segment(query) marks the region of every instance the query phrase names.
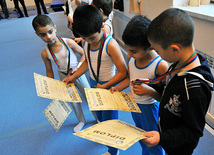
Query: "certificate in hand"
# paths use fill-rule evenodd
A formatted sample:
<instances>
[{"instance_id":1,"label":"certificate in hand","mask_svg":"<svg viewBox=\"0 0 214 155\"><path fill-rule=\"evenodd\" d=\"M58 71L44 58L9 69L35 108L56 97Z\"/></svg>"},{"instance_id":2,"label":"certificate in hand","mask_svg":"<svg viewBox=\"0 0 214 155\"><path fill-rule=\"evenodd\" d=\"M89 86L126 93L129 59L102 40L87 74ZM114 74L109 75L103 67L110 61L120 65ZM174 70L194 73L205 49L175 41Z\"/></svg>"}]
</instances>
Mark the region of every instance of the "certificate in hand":
<instances>
[{"instance_id":1,"label":"certificate in hand","mask_svg":"<svg viewBox=\"0 0 214 155\"><path fill-rule=\"evenodd\" d=\"M63 101L53 100L49 105L44 111L45 112L43 112L46 117L52 125L56 131L58 131L68 116L71 112L72 111L68 104L67 103Z\"/></svg>"},{"instance_id":2,"label":"certificate in hand","mask_svg":"<svg viewBox=\"0 0 214 155\"><path fill-rule=\"evenodd\" d=\"M73 102L82 102L82 101L74 84L72 83L66 86L66 85L64 82L38 74L34 73L34 76L37 93L38 96L48 98L62 101Z\"/></svg>"},{"instance_id":3,"label":"certificate in hand","mask_svg":"<svg viewBox=\"0 0 214 155\"><path fill-rule=\"evenodd\" d=\"M73 134L83 138L99 143L106 145L124 150L125 150L135 143L136 142L142 139L143 139L147 138L143 136L139 133L145 132L145 131L132 125L119 120L107 120L109 121L105 121L92 126L86 129L76 133Z\"/></svg>"},{"instance_id":4,"label":"certificate in hand","mask_svg":"<svg viewBox=\"0 0 214 155\"><path fill-rule=\"evenodd\" d=\"M129 93L121 92L115 92L112 94L109 90L96 88L85 88L86 97L88 102L89 107L91 111L102 110L121 110L126 111L137 112L141 113L141 112L138 106L135 101Z\"/></svg>"}]
</instances>

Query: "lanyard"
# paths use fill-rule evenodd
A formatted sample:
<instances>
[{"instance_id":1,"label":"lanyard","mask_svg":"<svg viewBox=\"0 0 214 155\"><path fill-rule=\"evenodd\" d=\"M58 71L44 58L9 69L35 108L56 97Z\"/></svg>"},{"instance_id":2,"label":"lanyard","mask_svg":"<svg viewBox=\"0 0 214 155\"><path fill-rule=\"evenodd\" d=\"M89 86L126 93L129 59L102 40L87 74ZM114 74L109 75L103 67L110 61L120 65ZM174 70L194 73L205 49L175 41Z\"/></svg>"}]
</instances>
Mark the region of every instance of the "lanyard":
<instances>
[{"instance_id":1,"label":"lanyard","mask_svg":"<svg viewBox=\"0 0 214 155\"><path fill-rule=\"evenodd\" d=\"M98 55L97 62L97 76L95 73L93 69L91 64L90 51L90 44L88 44L88 59L90 68L95 79L98 84L99 80L98 77L99 79L99 74L101 63L102 50L104 45L106 34L104 31L102 37L100 44Z\"/></svg>"},{"instance_id":2,"label":"lanyard","mask_svg":"<svg viewBox=\"0 0 214 155\"><path fill-rule=\"evenodd\" d=\"M176 69L172 70L171 69L173 65L174 67L174 64L172 64L169 68L167 72L156 78L155 79L143 80L136 79L136 81L134 82L139 83L143 83L156 84L160 82L163 78L172 73L173 73L173 72L185 67L186 66L190 64L196 59L198 55L197 55L196 51L181 65L182 66Z\"/></svg>"},{"instance_id":3,"label":"lanyard","mask_svg":"<svg viewBox=\"0 0 214 155\"><path fill-rule=\"evenodd\" d=\"M68 74L70 66L70 51L67 45L61 37L57 37L61 43L65 46L68 52L68 61L67 70L67 74ZM60 65L58 60L56 56L52 50L50 46L48 46L50 52L52 56L54 61L60 71Z\"/></svg>"},{"instance_id":4,"label":"lanyard","mask_svg":"<svg viewBox=\"0 0 214 155\"><path fill-rule=\"evenodd\" d=\"M110 18L108 16L104 18L103 21L104 22L105 22Z\"/></svg>"}]
</instances>

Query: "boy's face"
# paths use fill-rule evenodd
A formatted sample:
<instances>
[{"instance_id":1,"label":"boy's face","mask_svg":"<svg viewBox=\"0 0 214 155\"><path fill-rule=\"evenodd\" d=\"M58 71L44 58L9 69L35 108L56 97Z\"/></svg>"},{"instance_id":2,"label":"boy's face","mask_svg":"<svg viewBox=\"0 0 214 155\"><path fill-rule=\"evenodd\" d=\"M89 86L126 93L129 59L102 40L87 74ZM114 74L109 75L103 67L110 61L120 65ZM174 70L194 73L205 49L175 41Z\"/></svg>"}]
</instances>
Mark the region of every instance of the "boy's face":
<instances>
[{"instance_id":1,"label":"boy's face","mask_svg":"<svg viewBox=\"0 0 214 155\"><path fill-rule=\"evenodd\" d=\"M150 40L149 41L150 43L152 48L154 48L154 49L161 57L161 58L170 63L176 62L175 58L176 58L173 51L170 47L165 50L166 49L163 49L161 45Z\"/></svg>"},{"instance_id":2,"label":"boy's face","mask_svg":"<svg viewBox=\"0 0 214 155\"><path fill-rule=\"evenodd\" d=\"M48 25L44 27L38 27L38 29L36 33L43 41L50 45L54 44L55 43L57 38L56 35L56 28L55 24L54 26L50 25Z\"/></svg>"},{"instance_id":3,"label":"boy's face","mask_svg":"<svg viewBox=\"0 0 214 155\"><path fill-rule=\"evenodd\" d=\"M102 32L101 34L102 30L99 34L99 32L97 32L87 37L81 36L84 40L88 42L88 44L89 44L93 46L95 46L100 43L102 35Z\"/></svg>"},{"instance_id":4,"label":"boy's face","mask_svg":"<svg viewBox=\"0 0 214 155\"><path fill-rule=\"evenodd\" d=\"M127 49L129 54L131 54L129 55L135 59L135 60L144 58L148 53L149 49L145 51L142 47L135 47L127 45L125 45L126 49Z\"/></svg>"}]
</instances>

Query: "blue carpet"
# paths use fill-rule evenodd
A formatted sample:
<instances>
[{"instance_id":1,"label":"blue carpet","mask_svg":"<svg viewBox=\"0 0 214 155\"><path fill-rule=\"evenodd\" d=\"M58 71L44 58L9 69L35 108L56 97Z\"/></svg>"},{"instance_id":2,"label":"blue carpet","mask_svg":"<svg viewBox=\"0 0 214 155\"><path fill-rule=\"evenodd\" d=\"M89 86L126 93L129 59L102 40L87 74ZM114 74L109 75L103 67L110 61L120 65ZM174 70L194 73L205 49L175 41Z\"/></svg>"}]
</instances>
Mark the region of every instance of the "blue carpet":
<instances>
[{"instance_id":1,"label":"blue carpet","mask_svg":"<svg viewBox=\"0 0 214 155\"><path fill-rule=\"evenodd\" d=\"M34 81L33 73L35 72L39 74L45 75L45 68L40 54L45 45L45 44L41 39L37 37L31 25L32 20L34 16L26 18L8 20L0 23L0 52L1 56L0 69L0 79L1 83L0 96L0 110L0 145L1 155L72 155L99 155L107 151L106 146L78 137L73 134L73 128L78 122L73 111L57 133L44 115L43 112L52 100L50 99L42 98L37 96ZM205 128L204 137L202 137L196 150L195 150L194 155L200 155L202 154L209 155L213 154L214 135L211 135ZM59 36L66 37L70 37L70 33L67 27L66 16L61 12L49 14L57 26L57 32ZM87 128L95 123L94 118L85 101L83 101L82 105L88 124L83 128ZM120 150L121 155L141 155L141 149L139 143L136 143L125 151ZM119 119L134 125L130 112L119 111ZM54 69L56 79L58 79L56 69Z\"/></svg>"}]
</instances>

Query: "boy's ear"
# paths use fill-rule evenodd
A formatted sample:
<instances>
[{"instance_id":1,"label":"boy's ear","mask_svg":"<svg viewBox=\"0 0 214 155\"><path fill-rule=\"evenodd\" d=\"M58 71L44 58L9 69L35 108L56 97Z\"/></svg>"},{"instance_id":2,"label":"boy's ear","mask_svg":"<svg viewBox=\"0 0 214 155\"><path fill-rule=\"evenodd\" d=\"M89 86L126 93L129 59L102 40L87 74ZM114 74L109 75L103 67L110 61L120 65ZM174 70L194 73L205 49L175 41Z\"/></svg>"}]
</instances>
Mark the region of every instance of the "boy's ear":
<instances>
[{"instance_id":1,"label":"boy's ear","mask_svg":"<svg viewBox=\"0 0 214 155\"><path fill-rule=\"evenodd\" d=\"M39 36L37 32L35 30L35 34L38 36Z\"/></svg>"},{"instance_id":2,"label":"boy's ear","mask_svg":"<svg viewBox=\"0 0 214 155\"><path fill-rule=\"evenodd\" d=\"M57 31L56 26L57 25L54 25L55 33Z\"/></svg>"},{"instance_id":3,"label":"boy's ear","mask_svg":"<svg viewBox=\"0 0 214 155\"><path fill-rule=\"evenodd\" d=\"M101 14L103 14L103 11L100 7L99 11L100 9Z\"/></svg>"},{"instance_id":4,"label":"boy's ear","mask_svg":"<svg viewBox=\"0 0 214 155\"><path fill-rule=\"evenodd\" d=\"M149 50L153 50L155 49L151 46L150 45Z\"/></svg>"},{"instance_id":5,"label":"boy's ear","mask_svg":"<svg viewBox=\"0 0 214 155\"><path fill-rule=\"evenodd\" d=\"M176 53L179 53L181 48L180 44L171 44L170 47L171 50Z\"/></svg>"}]
</instances>

